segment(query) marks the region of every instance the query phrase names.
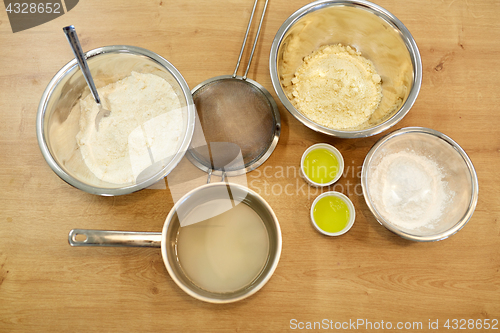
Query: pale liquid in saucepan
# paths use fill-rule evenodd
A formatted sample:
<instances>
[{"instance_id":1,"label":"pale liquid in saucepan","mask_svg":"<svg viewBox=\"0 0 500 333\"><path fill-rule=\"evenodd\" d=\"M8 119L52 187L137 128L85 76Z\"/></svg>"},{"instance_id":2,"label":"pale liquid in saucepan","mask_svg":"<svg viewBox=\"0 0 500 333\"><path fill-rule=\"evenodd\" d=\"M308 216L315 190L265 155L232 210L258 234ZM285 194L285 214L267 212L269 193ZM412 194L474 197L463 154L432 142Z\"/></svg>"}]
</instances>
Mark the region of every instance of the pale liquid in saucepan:
<instances>
[{"instance_id":1,"label":"pale liquid in saucepan","mask_svg":"<svg viewBox=\"0 0 500 333\"><path fill-rule=\"evenodd\" d=\"M239 203L235 207L209 219L179 228L177 239L177 255L181 266L187 276L198 286L210 292L224 293L236 291L251 283L261 272L266 262L269 251L269 240L267 230L260 216L251 208L243 203ZM215 209L227 206L227 199L225 203L221 200L214 200L208 203ZM184 219L198 218L200 213L196 208ZM199 210L208 208L206 204Z\"/></svg>"}]
</instances>

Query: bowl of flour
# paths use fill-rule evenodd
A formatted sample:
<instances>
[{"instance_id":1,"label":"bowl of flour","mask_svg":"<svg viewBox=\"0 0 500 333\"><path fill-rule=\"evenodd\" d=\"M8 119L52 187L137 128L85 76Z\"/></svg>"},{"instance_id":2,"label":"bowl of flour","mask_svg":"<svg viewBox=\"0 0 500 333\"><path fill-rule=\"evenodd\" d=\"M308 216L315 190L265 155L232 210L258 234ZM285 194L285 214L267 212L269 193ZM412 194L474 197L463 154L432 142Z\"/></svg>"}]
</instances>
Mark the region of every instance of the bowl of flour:
<instances>
[{"instance_id":1,"label":"bowl of flour","mask_svg":"<svg viewBox=\"0 0 500 333\"><path fill-rule=\"evenodd\" d=\"M375 144L367 155L363 165L361 182L366 203L379 223L404 238L416 241L435 241L444 239L454 234L464 226L472 216L478 199L478 179L471 161L463 149L449 137L435 130L419 127L411 127L398 130L382 138Z\"/></svg>"},{"instance_id":2,"label":"bowl of flour","mask_svg":"<svg viewBox=\"0 0 500 333\"><path fill-rule=\"evenodd\" d=\"M87 61L104 106L111 111L111 116L101 119L98 131L95 126L95 119L99 109L90 92L75 59L71 61L60 70L49 83L40 101L37 117L37 135L41 151L46 161L58 176L71 185L87 192L100 195L118 195L127 194L147 187L164 178L181 160L192 139L195 119L195 107L189 87L180 73L170 62L153 52L133 46L106 46L86 52Z\"/></svg>"},{"instance_id":3,"label":"bowl of flour","mask_svg":"<svg viewBox=\"0 0 500 333\"><path fill-rule=\"evenodd\" d=\"M416 100L420 89L422 74L422 65L418 48L411 34L401 21L382 7L364 0L319 0L306 5L295 12L282 24L273 41L270 54L270 72L273 85L278 97L287 110L298 120L308 127L318 132L341 138L356 138L373 136L390 128L406 115Z\"/></svg>"}]
</instances>

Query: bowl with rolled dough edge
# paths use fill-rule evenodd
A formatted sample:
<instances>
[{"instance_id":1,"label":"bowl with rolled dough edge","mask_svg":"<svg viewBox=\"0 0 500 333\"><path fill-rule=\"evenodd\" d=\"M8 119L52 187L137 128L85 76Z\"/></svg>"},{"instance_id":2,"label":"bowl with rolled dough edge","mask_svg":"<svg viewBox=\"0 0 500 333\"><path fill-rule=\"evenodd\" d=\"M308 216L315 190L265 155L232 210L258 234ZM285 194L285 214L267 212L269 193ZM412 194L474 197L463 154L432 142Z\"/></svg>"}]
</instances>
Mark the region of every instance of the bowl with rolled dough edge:
<instances>
[{"instance_id":1,"label":"bowl with rolled dough edge","mask_svg":"<svg viewBox=\"0 0 500 333\"><path fill-rule=\"evenodd\" d=\"M189 87L180 73L169 61L155 53L135 46L115 45L102 47L86 52L87 62L104 105L111 109L112 114L100 121L99 130L92 126L96 106L75 58L68 63L56 73L45 90L39 104L36 122L37 139L43 156L50 167L62 180L79 189L92 194L107 196L122 195L138 191L154 184L169 174L183 157L192 139L195 120L195 107Z\"/></svg>"},{"instance_id":2,"label":"bowl with rolled dough edge","mask_svg":"<svg viewBox=\"0 0 500 333\"><path fill-rule=\"evenodd\" d=\"M446 135L436 130L420 127L406 127L393 132L380 139L369 151L363 163L361 181L364 197L367 205L378 222L392 232L408 240L423 242L436 241L446 239L463 228L472 217L478 200L478 178L472 162L464 150L456 142Z\"/></svg>"},{"instance_id":3,"label":"bowl with rolled dough edge","mask_svg":"<svg viewBox=\"0 0 500 333\"><path fill-rule=\"evenodd\" d=\"M286 109L300 122L314 131L341 138L357 138L373 136L386 130L398 123L409 111L418 96L422 78L422 66L420 54L416 42L409 31L400 20L384 8L367 1L319 0L304 6L287 18L277 32L271 47L269 64L272 83L278 97ZM328 97L319 105L312 104L311 110L305 112L297 101L305 99L313 103L318 102L318 94L306 89L302 93L313 97L296 95L294 80L306 58L324 47L339 44L361 53L362 57L370 61L381 79L380 83L382 97L372 101L370 108L354 121L353 111L356 107L347 110L336 101L331 102L335 111L328 110ZM328 87L328 91L335 91L333 97L345 96L325 82L309 83L313 86ZM324 123L334 117L351 121Z\"/></svg>"}]
</instances>

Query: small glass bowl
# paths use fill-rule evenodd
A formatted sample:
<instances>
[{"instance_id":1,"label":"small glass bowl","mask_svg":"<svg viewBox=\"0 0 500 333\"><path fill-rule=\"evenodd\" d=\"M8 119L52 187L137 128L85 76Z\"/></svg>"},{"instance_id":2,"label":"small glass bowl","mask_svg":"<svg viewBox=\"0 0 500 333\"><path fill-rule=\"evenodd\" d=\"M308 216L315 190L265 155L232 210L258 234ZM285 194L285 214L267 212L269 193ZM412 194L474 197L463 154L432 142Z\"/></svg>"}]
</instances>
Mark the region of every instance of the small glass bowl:
<instances>
[{"instance_id":1,"label":"small glass bowl","mask_svg":"<svg viewBox=\"0 0 500 333\"><path fill-rule=\"evenodd\" d=\"M314 227L321 233L328 236L339 236L345 233L350 230L353 225L355 221L355 208L351 200L347 196L342 193L334 191L328 191L330 192L325 192L320 195L316 198L311 206L310 215L311 221ZM319 227L316 222L314 218L314 208L321 198L325 197L327 196L333 196L339 198L345 202L349 210L349 220L344 228L340 231L332 233L324 230Z\"/></svg>"},{"instance_id":2,"label":"small glass bowl","mask_svg":"<svg viewBox=\"0 0 500 333\"><path fill-rule=\"evenodd\" d=\"M336 148L331 145L324 143L319 143L313 145L306 149L301 158L300 170L303 177L311 186L320 187L329 186L333 184L339 180L343 173L344 169L344 160L342 155ZM304 167L304 162L307 155L311 152L317 149L326 149L334 154L337 159L339 164L337 174L333 180L327 183L319 183L314 181L309 178L305 172Z\"/></svg>"}]
</instances>

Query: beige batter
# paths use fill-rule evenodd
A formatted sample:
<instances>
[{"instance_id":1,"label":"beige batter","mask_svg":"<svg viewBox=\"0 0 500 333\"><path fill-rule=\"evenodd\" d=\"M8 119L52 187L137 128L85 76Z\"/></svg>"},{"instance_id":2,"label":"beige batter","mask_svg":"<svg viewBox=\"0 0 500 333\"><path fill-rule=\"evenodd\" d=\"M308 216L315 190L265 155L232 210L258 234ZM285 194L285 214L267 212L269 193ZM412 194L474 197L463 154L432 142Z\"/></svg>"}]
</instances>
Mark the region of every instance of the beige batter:
<instances>
[{"instance_id":1,"label":"beige batter","mask_svg":"<svg viewBox=\"0 0 500 333\"><path fill-rule=\"evenodd\" d=\"M81 114L79 123L80 130L76 137L80 152L85 163L91 172L98 178L106 182L117 184L133 183L140 172L153 163L151 156L156 161L164 159L174 155L180 145L183 128L183 120L180 102L171 85L165 80L157 75L132 72L131 75L121 80L98 89L104 107L111 111L111 115L101 119L98 132L95 127L95 119L98 112L98 107L91 94L80 101Z\"/></svg>"},{"instance_id":2,"label":"beige batter","mask_svg":"<svg viewBox=\"0 0 500 333\"><path fill-rule=\"evenodd\" d=\"M291 101L300 112L318 124L334 129L344 129L356 127L366 122L378 107L382 98L381 78L377 73L372 62L363 57L361 53L350 47L337 44L323 46L305 58L297 70L292 80Z\"/></svg>"}]
</instances>

